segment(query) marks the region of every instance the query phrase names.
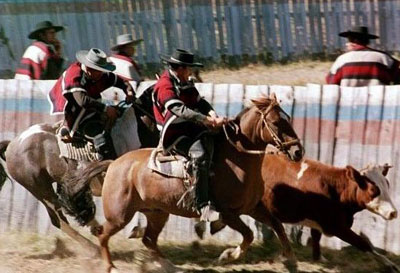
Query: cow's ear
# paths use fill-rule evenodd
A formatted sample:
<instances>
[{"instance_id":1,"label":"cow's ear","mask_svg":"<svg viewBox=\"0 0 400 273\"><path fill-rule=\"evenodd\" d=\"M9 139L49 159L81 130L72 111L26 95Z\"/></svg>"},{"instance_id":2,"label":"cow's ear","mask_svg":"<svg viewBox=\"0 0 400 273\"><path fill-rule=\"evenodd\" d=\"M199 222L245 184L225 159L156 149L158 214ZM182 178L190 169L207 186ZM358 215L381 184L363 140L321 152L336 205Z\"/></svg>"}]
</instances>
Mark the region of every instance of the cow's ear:
<instances>
[{"instance_id":1,"label":"cow's ear","mask_svg":"<svg viewBox=\"0 0 400 273\"><path fill-rule=\"evenodd\" d=\"M346 166L346 174L347 178L354 181L358 184L361 189L365 189L367 186L367 182L366 182L364 177L360 174L360 172L355 169L351 166Z\"/></svg>"},{"instance_id":2,"label":"cow's ear","mask_svg":"<svg viewBox=\"0 0 400 273\"><path fill-rule=\"evenodd\" d=\"M390 165L386 163L383 165L383 170L382 172L383 176L387 176L389 169L393 167L393 166Z\"/></svg>"}]
</instances>

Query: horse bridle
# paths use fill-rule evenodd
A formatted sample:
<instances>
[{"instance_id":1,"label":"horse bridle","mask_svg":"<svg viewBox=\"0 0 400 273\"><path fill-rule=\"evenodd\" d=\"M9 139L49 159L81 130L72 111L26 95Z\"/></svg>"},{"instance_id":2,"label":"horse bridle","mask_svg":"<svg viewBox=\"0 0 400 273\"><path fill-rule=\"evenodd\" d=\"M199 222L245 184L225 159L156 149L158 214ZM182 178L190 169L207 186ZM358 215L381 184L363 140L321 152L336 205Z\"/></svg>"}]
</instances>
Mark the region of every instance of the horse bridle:
<instances>
[{"instance_id":1,"label":"horse bridle","mask_svg":"<svg viewBox=\"0 0 400 273\"><path fill-rule=\"evenodd\" d=\"M223 129L227 140L233 146L240 152L251 154L259 154L257 155L266 154L273 154L278 152L282 152L287 153L288 148L292 146L300 143L299 139L288 141L285 142L281 141L278 135L271 127L270 123L266 118L269 113L274 107L280 104L273 100L264 112L259 111L262 122L271 136L275 144L274 146L278 149L278 151L256 150L252 150L244 148L239 146L231 140L226 129L227 124L223 125ZM260 137L265 143L266 141L263 132L264 132L262 126L261 127ZM230 123L228 123L229 126L234 127L238 125ZM235 131L238 131L236 127Z\"/></svg>"},{"instance_id":2,"label":"horse bridle","mask_svg":"<svg viewBox=\"0 0 400 273\"><path fill-rule=\"evenodd\" d=\"M275 106L279 106L279 105L276 101L272 101L268 107L265 112L259 111L262 120L264 125L275 143L275 147L279 149L281 151L286 152L291 146L295 145L300 144L300 141L297 137L296 139L284 142L280 139L278 135L271 127L270 123L266 118L269 113ZM263 130L261 127L261 131L260 136L263 141L266 142L266 141L263 134Z\"/></svg>"}]
</instances>

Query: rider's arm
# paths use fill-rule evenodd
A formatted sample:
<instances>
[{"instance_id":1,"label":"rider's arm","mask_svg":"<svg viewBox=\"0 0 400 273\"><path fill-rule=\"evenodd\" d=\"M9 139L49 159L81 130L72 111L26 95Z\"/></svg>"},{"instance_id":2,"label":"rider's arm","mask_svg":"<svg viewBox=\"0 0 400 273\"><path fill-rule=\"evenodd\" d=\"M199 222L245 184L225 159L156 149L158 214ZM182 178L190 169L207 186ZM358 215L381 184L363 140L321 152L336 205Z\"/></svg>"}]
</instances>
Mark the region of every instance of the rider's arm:
<instances>
[{"instance_id":1,"label":"rider's arm","mask_svg":"<svg viewBox=\"0 0 400 273\"><path fill-rule=\"evenodd\" d=\"M206 115L209 115L210 112L214 110L210 103L204 99L202 97L198 102L198 107L200 112Z\"/></svg>"},{"instance_id":2,"label":"rider's arm","mask_svg":"<svg viewBox=\"0 0 400 273\"><path fill-rule=\"evenodd\" d=\"M94 99L89 96L84 92L81 92L77 91L72 93L74 99L78 105L84 108L89 108L96 109L96 111L101 112L105 111L106 105Z\"/></svg>"},{"instance_id":3,"label":"rider's arm","mask_svg":"<svg viewBox=\"0 0 400 273\"><path fill-rule=\"evenodd\" d=\"M202 123L206 117L206 116L199 112L193 110L187 107L182 103L184 102L176 102L169 106L168 107L169 110L175 115L183 119Z\"/></svg>"}]
</instances>

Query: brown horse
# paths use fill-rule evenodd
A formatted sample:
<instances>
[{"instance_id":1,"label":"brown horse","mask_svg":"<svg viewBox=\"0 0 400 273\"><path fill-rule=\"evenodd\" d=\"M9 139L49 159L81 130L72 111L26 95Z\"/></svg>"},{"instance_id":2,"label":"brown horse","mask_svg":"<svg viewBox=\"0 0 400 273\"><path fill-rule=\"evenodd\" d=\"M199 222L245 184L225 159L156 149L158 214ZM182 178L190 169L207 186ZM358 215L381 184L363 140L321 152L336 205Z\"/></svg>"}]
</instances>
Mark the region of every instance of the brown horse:
<instances>
[{"instance_id":1,"label":"brown horse","mask_svg":"<svg viewBox=\"0 0 400 273\"><path fill-rule=\"evenodd\" d=\"M276 99L273 95L271 98L263 98L254 101L254 106L244 109L232 123L237 130L235 136L227 137L222 133L218 135L216 141L217 145L213 162L215 173L210 182L211 188L210 193L214 197L215 203L224 220L229 226L243 235L243 240L239 248L227 250L221 255L221 259L235 259L244 254L253 240L253 233L245 223L238 217L242 214L251 214L260 203L263 195L263 173L261 168L265 160L265 149L267 143L273 143L285 151L292 160L299 160L303 157L304 151L297 136L290 124L290 120L277 103ZM147 165L152 149L140 149L126 154L111 163L107 162L100 163L85 171L93 173L100 172L108 168L104 181L102 195L104 213L106 220L99 232L99 239L103 258L106 262L108 273L114 267L111 261L108 245L109 238L130 222L135 212L140 211L145 214L148 222L143 239L143 244L157 255L161 255L157 245L157 239L171 213L177 215L185 217L199 217L198 213L177 206L178 201L186 190L181 179L166 177L149 169ZM280 222L271 217L269 222L277 232L283 242L288 240ZM291 259L295 259L290 247L284 253ZM87 176L81 179L87 180Z\"/></svg>"},{"instance_id":2,"label":"brown horse","mask_svg":"<svg viewBox=\"0 0 400 273\"><path fill-rule=\"evenodd\" d=\"M93 224L97 226L97 223L87 222L94 218L95 206L91 194L99 196L101 194L101 190L93 188L92 192L87 190L77 198L65 201L53 188L52 184L57 183L57 189L68 188L69 176L78 169L86 166L90 162L79 162L75 160L60 158L60 152L57 141L56 132L57 127L47 124L37 124L27 129L10 142L6 141L0 142L0 181L2 186L7 176L11 178L11 181L16 181L29 191L32 195L44 205L50 217L52 225L60 229L77 241L92 255L99 255L99 247L81 235L69 225L68 221L63 212L64 209L74 216L77 221L81 224ZM140 139L143 147L155 147L158 143L158 130L151 131L143 121L143 115L137 111L135 111L138 123L138 130Z\"/></svg>"}]
</instances>

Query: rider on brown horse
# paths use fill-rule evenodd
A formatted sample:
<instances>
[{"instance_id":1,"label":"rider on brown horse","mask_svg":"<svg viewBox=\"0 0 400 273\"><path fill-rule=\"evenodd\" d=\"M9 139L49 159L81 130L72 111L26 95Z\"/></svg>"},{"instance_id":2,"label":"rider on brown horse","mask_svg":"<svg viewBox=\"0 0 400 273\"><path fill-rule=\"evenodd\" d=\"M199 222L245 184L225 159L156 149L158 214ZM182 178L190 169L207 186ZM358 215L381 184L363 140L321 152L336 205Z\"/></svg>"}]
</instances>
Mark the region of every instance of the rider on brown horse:
<instances>
[{"instance_id":1,"label":"rider on brown horse","mask_svg":"<svg viewBox=\"0 0 400 273\"><path fill-rule=\"evenodd\" d=\"M99 101L102 92L108 88L114 86L123 90L127 96L126 101L133 101L134 95L133 89L129 83L110 71L115 70L115 65L107 60L106 54L100 49L93 48L88 51L84 50L77 52L76 57L78 61L74 63L64 72L50 92L49 97L53 105L52 112L64 112L65 118L64 127L59 131L64 141L70 141L75 135L82 125L90 120L101 120L102 113L106 113L107 119L108 127L113 124L117 117L117 112L114 107L108 106ZM110 138L106 132L104 138L108 141L104 142L99 141L99 145L103 145L101 154L107 158L113 158L115 153ZM103 131L103 128L99 130Z\"/></svg>"},{"instance_id":2,"label":"rider on brown horse","mask_svg":"<svg viewBox=\"0 0 400 273\"><path fill-rule=\"evenodd\" d=\"M192 164L192 173L195 179L196 191L196 209L201 212L201 220L209 220L218 219L219 215L211 201L208 194L209 170L214 148L213 138L208 133L208 128L220 127L224 124L225 119L217 116L211 105L205 100L201 98L193 83L188 80L191 73L191 67L202 67L202 64L194 62L194 55L186 50L177 49L171 57L164 56L160 57L169 65L169 69L163 73L154 88L154 112L157 124L161 132L161 141L164 151L173 151L185 156L189 157Z\"/></svg>"}]
</instances>

